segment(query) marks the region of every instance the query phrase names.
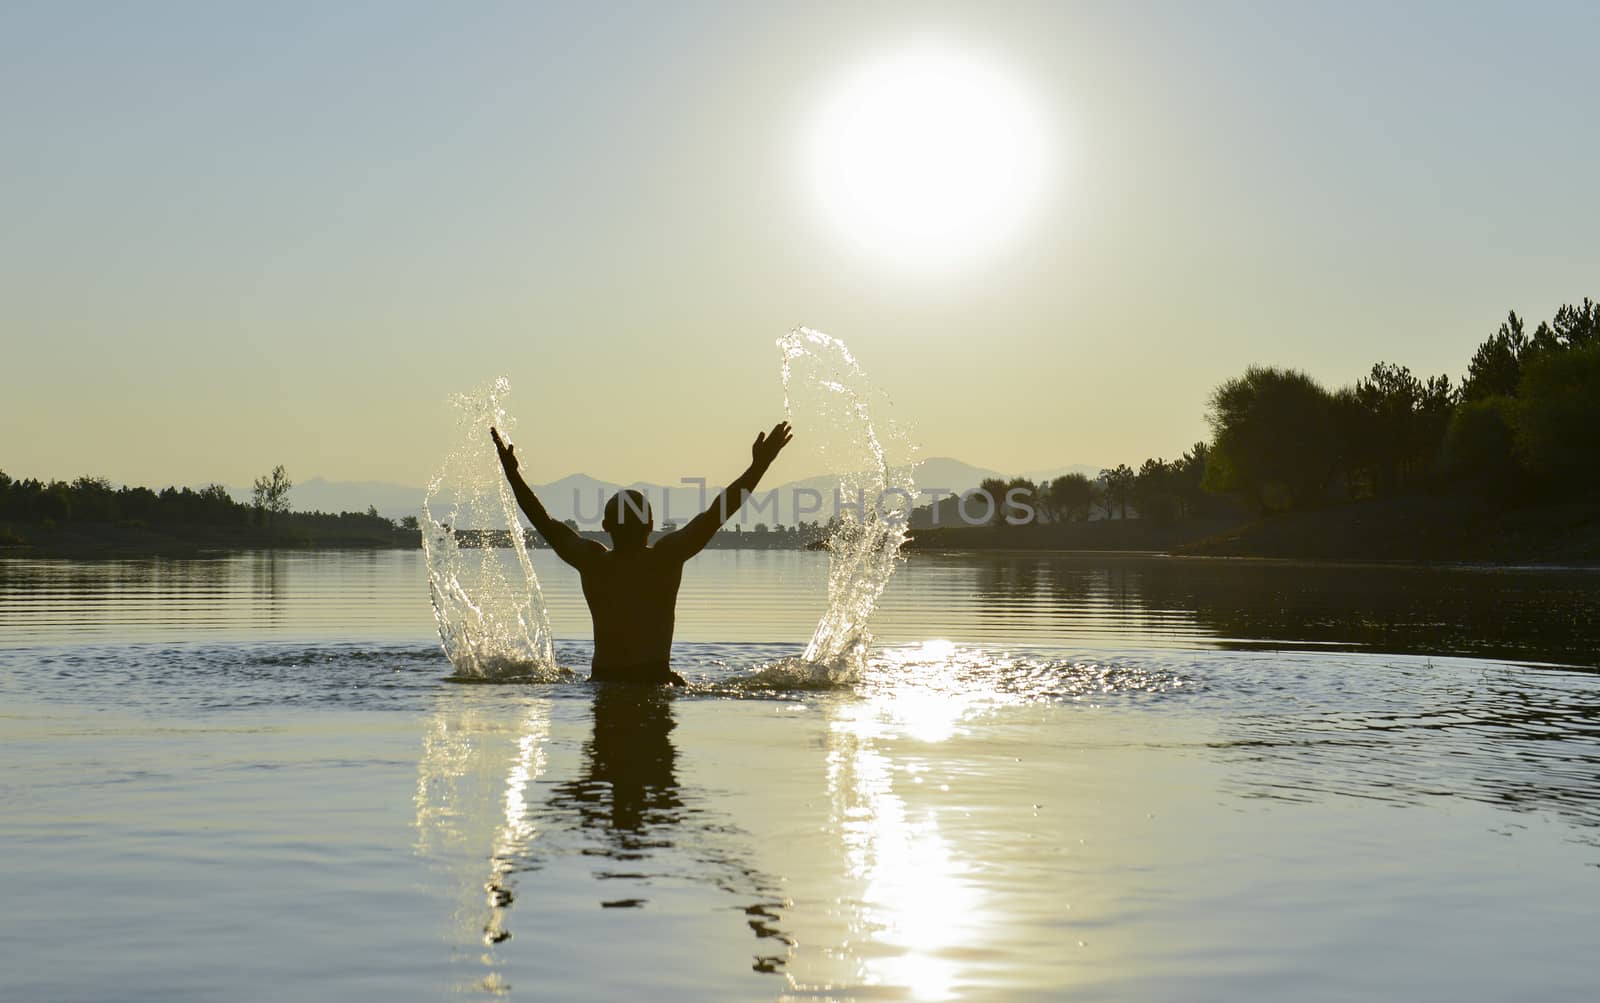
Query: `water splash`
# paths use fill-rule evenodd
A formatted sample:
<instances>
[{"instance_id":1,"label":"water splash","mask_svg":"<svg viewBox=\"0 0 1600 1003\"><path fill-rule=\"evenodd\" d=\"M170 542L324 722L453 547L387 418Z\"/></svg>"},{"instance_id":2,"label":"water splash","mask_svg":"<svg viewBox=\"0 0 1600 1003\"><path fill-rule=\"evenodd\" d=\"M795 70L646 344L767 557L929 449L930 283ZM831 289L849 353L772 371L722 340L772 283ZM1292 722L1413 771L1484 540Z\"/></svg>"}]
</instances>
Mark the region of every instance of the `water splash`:
<instances>
[{"instance_id":1,"label":"water splash","mask_svg":"<svg viewBox=\"0 0 1600 1003\"><path fill-rule=\"evenodd\" d=\"M529 555L514 498L500 468L488 430L492 425L508 436L515 422L503 404L510 391L509 379L502 377L450 399L457 412L458 440L427 489L423 505L422 534L432 604L442 646L459 679L557 681L570 675L556 666L550 625L539 582ZM463 542L485 544L497 541L469 536L472 532L508 537L523 581L518 582L499 545L463 546ZM436 517L434 509L448 503L448 512Z\"/></svg>"},{"instance_id":2,"label":"water splash","mask_svg":"<svg viewBox=\"0 0 1600 1003\"><path fill-rule=\"evenodd\" d=\"M837 672L858 670L872 641L867 625L883 590L897 565L916 491L913 475L915 448L892 417L892 405L886 396L874 388L842 340L802 326L779 339L786 414L835 478L836 515L829 528L828 606L802 656L804 663L824 668L808 677L823 685L834 683Z\"/></svg>"}]
</instances>

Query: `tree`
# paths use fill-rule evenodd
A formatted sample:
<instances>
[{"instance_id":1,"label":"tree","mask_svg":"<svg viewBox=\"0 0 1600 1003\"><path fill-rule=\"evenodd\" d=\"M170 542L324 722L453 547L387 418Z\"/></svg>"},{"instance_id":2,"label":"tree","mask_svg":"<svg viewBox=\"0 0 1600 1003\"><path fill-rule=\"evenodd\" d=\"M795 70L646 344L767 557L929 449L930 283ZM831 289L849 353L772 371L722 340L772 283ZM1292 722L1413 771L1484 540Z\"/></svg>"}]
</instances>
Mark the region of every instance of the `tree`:
<instances>
[{"instance_id":1,"label":"tree","mask_svg":"<svg viewBox=\"0 0 1600 1003\"><path fill-rule=\"evenodd\" d=\"M53 481L33 495L33 513L41 522L56 523L68 521L72 517L73 510L70 486L60 481Z\"/></svg>"},{"instance_id":2,"label":"tree","mask_svg":"<svg viewBox=\"0 0 1600 1003\"><path fill-rule=\"evenodd\" d=\"M1045 507L1054 521L1087 520L1094 498L1093 483L1082 473L1070 473L1058 477L1047 483L1043 490Z\"/></svg>"},{"instance_id":3,"label":"tree","mask_svg":"<svg viewBox=\"0 0 1600 1003\"><path fill-rule=\"evenodd\" d=\"M1513 430L1516 402L1508 396L1493 396L1459 404L1453 416L1446 435L1443 450L1445 473L1452 485L1473 493L1502 499L1520 492L1525 487L1526 472L1517 456Z\"/></svg>"},{"instance_id":4,"label":"tree","mask_svg":"<svg viewBox=\"0 0 1600 1003\"><path fill-rule=\"evenodd\" d=\"M1001 524L1010 525L1008 518L1022 520L1018 525L1034 521L1037 517L1037 507L1042 503L1040 486L1028 478L1014 477L1005 482L1005 487L997 501L1001 510ZM1014 495L1019 504L1015 507L1009 506L1006 501ZM1021 505L1025 505L1034 510L1031 516Z\"/></svg>"},{"instance_id":5,"label":"tree","mask_svg":"<svg viewBox=\"0 0 1600 1003\"><path fill-rule=\"evenodd\" d=\"M1344 494L1351 499L1373 498L1378 492L1378 472L1380 461L1375 448L1375 417L1359 398L1354 387L1345 387L1330 395L1329 414L1334 446L1334 467L1343 477Z\"/></svg>"},{"instance_id":6,"label":"tree","mask_svg":"<svg viewBox=\"0 0 1600 1003\"><path fill-rule=\"evenodd\" d=\"M1565 305L1558 309L1550 326L1552 337L1561 347L1569 350L1586 348L1600 342L1600 304L1585 298L1580 307Z\"/></svg>"},{"instance_id":7,"label":"tree","mask_svg":"<svg viewBox=\"0 0 1600 1003\"><path fill-rule=\"evenodd\" d=\"M1000 524L1003 517L1004 501L1008 485L1006 480L999 478L985 478L980 482L979 491L987 495L992 504L988 511L988 523L993 524Z\"/></svg>"},{"instance_id":8,"label":"tree","mask_svg":"<svg viewBox=\"0 0 1600 1003\"><path fill-rule=\"evenodd\" d=\"M109 480L103 477L82 476L73 481L69 488L72 514L74 521L108 523L117 521L120 517L116 495Z\"/></svg>"},{"instance_id":9,"label":"tree","mask_svg":"<svg viewBox=\"0 0 1600 1003\"><path fill-rule=\"evenodd\" d=\"M1175 492L1178 498L1180 515L1192 517L1199 515L1206 505L1207 497L1203 484L1208 448L1204 440L1195 444L1172 464L1172 478Z\"/></svg>"},{"instance_id":10,"label":"tree","mask_svg":"<svg viewBox=\"0 0 1600 1003\"><path fill-rule=\"evenodd\" d=\"M1524 322L1512 311L1494 335L1479 346L1462 381L1460 397L1464 401L1471 402L1495 396L1515 397L1520 395L1522 374L1530 363L1544 355L1581 349L1600 342L1600 304L1585 298L1579 306L1564 305L1557 310L1551 322L1541 322L1532 335L1526 333Z\"/></svg>"},{"instance_id":11,"label":"tree","mask_svg":"<svg viewBox=\"0 0 1600 1003\"><path fill-rule=\"evenodd\" d=\"M1174 468L1159 457L1145 460L1135 476L1131 493L1140 517L1152 519L1163 524L1169 523L1178 515L1179 505L1173 486L1174 478Z\"/></svg>"},{"instance_id":12,"label":"tree","mask_svg":"<svg viewBox=\"0 0 1600 1003\"><path fill-rule=\"evenodd\" d=\"M1243 376L1226 381L1215 390L1209 400L1206 417L1216 435L1207 456L1205 484L1209 490L1245 496L1263 511L1310 506L1322 499L1337 456L1329 392L1310 377L1298 371L1252 366Z\"/></svg>"},{"instance_id":13,"label":"tree","mask_svg":"<svg viewBox=\"0 0 1600 1003\"><path fill-rule=\"evenodd\" d=\"M1513 413L1515 440L1520 453L1535 472L1552 479L1554 488L1566 488L1600 484L1600 381L1600 340L1583 347L1541 354L1525 367L1518 388L1518 401Z\"/></svg>"},{"instance_id":14,"label":"tree","mask_svg":"<svg viewBox=\"0 0 1600 1003\"><path fill-rule=\"evenodd\" d=\"M410 532L416 532L420 531L419 521L417 515L405 515L400 520L400 529Z\"/></svg>"},{"instance_id":15,"label":"tree","mask_svg":"<svg viewBox=\"0 0 1600 1003\"><path fill-rule=\"evenodd\" d=\"M1136 475L1133 470L1123 463L1115 468L1103 469L1099 476L1107 515L1109 519L1114 508L1118 518L1126 518L1126 508L1134 487Z\"/></svg>"},{"instance_id":16,"label":"tree","mask_svg":"<svg viewBox=\"0 0 1600 1003\"><path fill-rule=\"evenodd\" d=\"M1520 376L1523 357L1529 350L1530 340L1525 332L1524 322L1512 311L1497 332L1479 346L1462 381L1461 398L1470 402L1493 396L1512 396L1516 394Z\"/></svg>"},{"instance_id":17,"label":"tree","mask_svg":"<svg viewBox=\"0 0 1600 1003\"><path fill-rule=\"evenodd\" d=\"M1374 494L1387 495L1420 484L1435 465L1456 398L1447 375L1420 380L1405 367L1379 361L1349 394L1337 394L1334 410L1341 432L1338 436L1347 473L1365 468L1371 479ZM1362 413L1358 416L1349 413L1352 405ZM1354 429L1347 423L1353 417Z\"/></svg>"},{"instance_id":18,"label":"tree","mask_svg":"<svg viewBox=\"0 0 1600 1003\"><path fill-rule=\"evenodd\" d=\"M289 509L288 494L293 485L287 474L284 466L279 464L268 474L257 478L254 483L253 496L253 504L259 520L263 522L274 516L287 513Z\"/></svg>"},{"instance_id":19,"label":"tree","mask_svg":"<svg viewBox=\"0 0 1600 1003\"><path fill-rule=\"evenodd\" d=\"M1094 512L1097 508L1102 512L1105 519L1110 519L1112 515L1112 506L1107 496L1106 489L1106 483L1102 476L1097 476L1091 483L1091 501L1089 519L1093 519Z\"/></svg>"}]
</instances>

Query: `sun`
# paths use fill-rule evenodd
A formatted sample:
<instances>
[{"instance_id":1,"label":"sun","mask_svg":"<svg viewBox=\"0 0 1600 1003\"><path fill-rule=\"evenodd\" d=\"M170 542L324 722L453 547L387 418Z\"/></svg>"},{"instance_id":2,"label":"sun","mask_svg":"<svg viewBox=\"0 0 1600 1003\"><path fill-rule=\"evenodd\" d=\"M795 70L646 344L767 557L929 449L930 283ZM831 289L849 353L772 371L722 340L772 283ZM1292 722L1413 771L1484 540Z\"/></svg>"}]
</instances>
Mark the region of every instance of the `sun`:
<instances>
[{"instance_id":1,"label":"sun","mask_svg":"<svg viewBox=\"0 0 1600 1003\"><path fill-rule=\"evenodd\" d=\"M929 43L909 47L867 63L842 76L823 98L806 139L806 176L826 221L853 247L877 259L915 269L957 266L981 257L1014 237L1040 196L1046 172L1046 145L1039 114L1022 89L1000 70L973 55L947 45Z\"/></svg>"}]
</instances>

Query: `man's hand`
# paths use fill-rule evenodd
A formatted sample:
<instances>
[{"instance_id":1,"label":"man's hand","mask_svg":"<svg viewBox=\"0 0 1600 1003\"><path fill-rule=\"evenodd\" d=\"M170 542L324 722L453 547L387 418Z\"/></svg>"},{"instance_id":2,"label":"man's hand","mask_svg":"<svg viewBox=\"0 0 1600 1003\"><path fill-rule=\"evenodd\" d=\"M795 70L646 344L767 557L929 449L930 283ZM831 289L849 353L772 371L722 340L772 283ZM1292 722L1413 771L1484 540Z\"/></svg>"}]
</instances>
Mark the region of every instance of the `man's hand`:
<instances>
[{"instance_id":1,"label":"man's hand","mask_svg":"<svg viewBox=\"0 0 1600 1003\"><path fill-rule=\"evenodd\" d=\"M732 517L752 494L769 466L780 452L794 437L787 422L779 422L770 432L758 434L752 446L752 464L737 478L702 512L681 528L664 536L655 546L657 552L686 562L709 544L718 529Z\"/></svg>"},{"instance_id":2,"label":"man's hand","mask_svg":"<svg viewBox=\"0 0 1600 1003\"><path fill-rule=\"evenodd\" d=\"M752 446L752 466L764 472L778 454L793 438L793 433L787 422L780 422L768 433L759 433Z\"/></svg>"},{"instance_id":3,"label":"man's hand","mask_svg":"<svg viewBox=\"0 0 1600 1003\"><path fill-rule=\"evenodd\" d=\"M514 454L514 445L507 445L501 438L495 428L491 427L491 436L498 453L500 461L505 472L508 477L518 471L518 461Z\"/></svg>"}]
</instances>

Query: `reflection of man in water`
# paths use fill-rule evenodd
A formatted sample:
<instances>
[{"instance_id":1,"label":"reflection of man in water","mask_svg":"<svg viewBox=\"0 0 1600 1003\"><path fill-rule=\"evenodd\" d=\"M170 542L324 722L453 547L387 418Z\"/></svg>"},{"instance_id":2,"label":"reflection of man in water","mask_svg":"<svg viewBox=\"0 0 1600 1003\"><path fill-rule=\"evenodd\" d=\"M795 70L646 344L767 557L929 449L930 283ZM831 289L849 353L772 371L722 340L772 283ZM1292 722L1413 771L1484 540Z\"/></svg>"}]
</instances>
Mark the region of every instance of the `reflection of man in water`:
<instances>
[{"instance_id":1,"label":"reflection of man in water","mask_svg":"<svg viewBox=\"0 0 1600 1003\"><path fill-rule=\"evenodd\" d=\"M648 501L638 491L620 491L606 504L602 526L611 536L613 547L582 538L576 531L551 517L520 475L513 447L503 442L495 429L490 432L517 500L539 534L561 559L578 570L593 622L594 650L591 679L599 681L684 684L684 680L668 668L677 597L683 564L705 547L722 524L736 512L781 450L793 437L787 422L780 422L768 433L759 433L752 447L752 463L708 508L680 529L650 544L653 521Z\"/></svg>"},{"instance_id":2,"label":"reflection of man in water","mask_svg":"<svg viewBox=\"0 0 1600 1003\"><path fill-rule=\"evenodd\" d=\"M743 834L705 804L705 793L685 793L678 782L676 749L670 736L675 727L672 694L660 689L607 686L594 695L592 738L582 746L583 762L577 776L552 788L550 806L575 813L579 827L598 837L603 846L581 852L628 864L625 868L595 870L595 877L607 883L609 897L600 901L603 908L639 908L648 905L643 895L659 876L670 882L686 878L742 897L746 923L760 941L776 951L754 955L752 969L768 974L782 971L794 942L780 926L784 902L777 882L745 863L739 848L728 843ZM644 863L658 853L675 854L654 865ZM546 825L559 825L558 816L545 815ZM637 888L636 897L621 897Z\"/></svg>"},{"instance_id":3,"label":"reflection of man in water","mask_svg":"<svg viewBox=\"0 0 1600 1003\"><path fill-rule=\"evenodd\" d=\"M557 786L552 802L559 806L576 808L583 825L608 832L617 856L628 857L650 842L642 840L651 829L661 829L661 839L670 846L672 830L680 823L681 800L676 775L676 752L669 735L675 726L670 696L661 691L605 687L595 696L592 738L583 748L584 762L581 776Z\"/></svg>"}]
</instances>

